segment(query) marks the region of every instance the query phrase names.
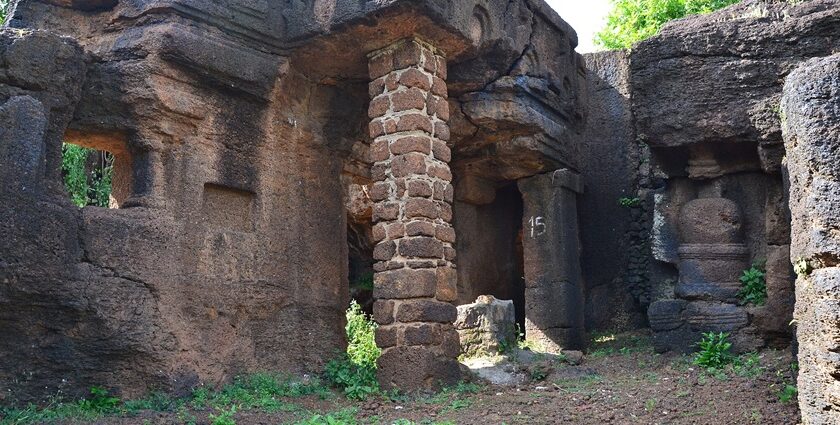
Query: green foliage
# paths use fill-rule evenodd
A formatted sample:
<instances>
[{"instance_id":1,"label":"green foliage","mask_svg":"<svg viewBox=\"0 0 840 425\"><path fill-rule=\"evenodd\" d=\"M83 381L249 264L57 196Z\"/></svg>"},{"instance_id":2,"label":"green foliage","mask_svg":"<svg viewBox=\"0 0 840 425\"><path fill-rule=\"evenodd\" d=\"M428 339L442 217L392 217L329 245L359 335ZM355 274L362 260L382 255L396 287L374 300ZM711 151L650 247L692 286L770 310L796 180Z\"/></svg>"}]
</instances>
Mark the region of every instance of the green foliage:
<instances>
[{"instance_id":1,"label":"green foliage","mask_svg":"<svg viewBox=\"0 0 840 425\"><path fill-rule=\"evenodd\" d=\"M703 334L703 338L698 344L700 350L695 358L694 363L702 367L709 369L720 369L732 362L734 358L731 352L732 343L728 342L729 333L717 333L712 332Z\"/></svg>"},{"instance_id":2,"label":"green foliage","mask_svg":"<svg viewBox=\"0 0 840 425\"><path fill-rule=\"evenodd\" d=\"M100 153L94 150L66 143L62 147L62 173L64 177L65 185L72 202L79 207L92 206L108 208L112 188L113 156L104 152ZM99 164L92 171L88 172L87 167L88 159L94 154L99 154Z\"/></svg>"},{"instance_id":3,"label":"green foliage","mask_svg":"<svg viewBox=\"0 0 840 425\"><path fill-rule=\"evenodd\" d=\"M740 0L612 0L613 8L607 18L607 26L595 36L596 43L609 49L618 49L629 48L635 43L656 35L664 24L669 21L690 15L708 13L738 2Z\"/></svg>"},{"instance_id":4,"label":"green foliage","mask_svg":"<svg viewBox=\"0 0 840 425\"><path fill-rule=\"evenodd\" d=\"M790 384L786 384L782 390L777 393L778 398L782 403L795 402L798 394L798 391L796 386Z\"/></svg>"},{"instance_id":5,"label":"green foliage","mask_svg":"<svg viewBox=\"0 0 840 425\"><path fill-rule=\"evenodd\" d=\"M756 353L750 353L737 358L736 358L733 364L733 370L738 376L750 378L754 379L761 375L765 369L761 365L760 356Z\"/></svg>"},{"instance_id":6,"label":"green foliage","mask_svg":"<svg viewBox=\"0 0 840 425\"><path fill-rule=\"evenodd\" d=\"M533 381L542 381L546 379L550 374L552 370L548 365L542 364L537 364L528 370L530 379Z\"/></svg>"},{"instance_id":7,"label":"green foliage","mask_svg":"<svg viewBox=\"0 0 840 425\"><path fill-rule=\"evenodd\" d=\"M310 417L301 421L296 422L296 425L354 425L358 423L356 419L357 410L353 408L347 408L334 413L324 414L314 414Z\"/></svg>"},{"instance_id":8,"label":"green foliage","mask_svg":"<svg viewBox=\"0 0 840 425\"><path fill-rule=\"evenodd\" d=\"M365 399L370 395L378 392L379 388L376 378L376 363L382 351L375 345L375 333L377 326L370 317L363 313L358 303L354 299L346 313L347 322L346 329L348 344L347 352L338 358L331 361L326 365L325 376L336 387L344 390L345 395L351 399Z\"/></svg>"},{"instance_id":9,"label":"green foliage","mask_svg":"<svg viewBox=\"0 0 840 425\"><path fill-rule=\"evenodd\" d=\"M764 305L767 295L765 277L765 273L759 265L755 265L744 272L740 279L742 287L738 294L738 296L744 304Z\"/></svg>"},{"instance_id":10,"label":"green foliage","mask_svg":"<svg viewBox=\"0 0 840 425\"><path fill-rule=\"evenodd\" d=\"M229 410L234 407L241 409L259 409L269 412L292 410L297 407L281 400L284 398L299 397L316 394L324 398L329 397L329 391L316 379L305 382L294 381L275 374L260 373L246 376L237 377L234 382L225 386L219 392L212 392L203 387L196 389L190 402L193 408L198 409L212 408L216 410Z\"/></svg>"},{"instance_id":11,"label":"green foliage","mask_svg":"<svg viewBox=\"0 0 840 425\"><path fill-rule=\"evenodd\" d=\"M9 10L11 6L11 1L9 0L0 0L0 23L5 23L6 18L9 12Z\"/></svg>"},{"instance_id":12,"label":"green foliage","mask_svg":"<svg viewBox=\"0 0 840 425\"><path fill-rule=\"evenodd\" d=\"M120 399L116 397L110 396L108 391L101 387L92 387L90 390L91 398L80 401L82 410L88 410L104 414L115 412L117 407L120 403Z\"/></svg>"},{"instance_id":13,"label":"green foliage","mask_svg":"<svg viewBox=\"0 0 840 425\"><path fill-rule=\"evenodd\" d=\"M219 411L218 414L210 414L209 417L212 425L237 425L233 417L237 410L237 406L234 406L229 409Z\"/></svg>"},{"instance_id":14,"label":"green foliage","mask_svg":"<svg viewBox=\"0 0 840 425\"><path fill-rule=\"evenodd\" d=\"M641 200L637 197L631 198L625 197L621 197L618 202L620 206L631 208L637 207L641 205Z\"/></svg>"},{"instance_id":15,"label":"green foliage","mask_svg":"<svg viewBox=\"0 0 840 425\"><path fill-rule=\"evenodd\" d=\"M68 419L95 420L107 414L121 413L120 399L109 395L108 391L100 387L93 387L90 391L90 397L74 402L66 402L56 399L51 400L47 405L41 408L33 404L21 409L0 408L0 425L43 424Z\"/></svg>"}]
</instances>

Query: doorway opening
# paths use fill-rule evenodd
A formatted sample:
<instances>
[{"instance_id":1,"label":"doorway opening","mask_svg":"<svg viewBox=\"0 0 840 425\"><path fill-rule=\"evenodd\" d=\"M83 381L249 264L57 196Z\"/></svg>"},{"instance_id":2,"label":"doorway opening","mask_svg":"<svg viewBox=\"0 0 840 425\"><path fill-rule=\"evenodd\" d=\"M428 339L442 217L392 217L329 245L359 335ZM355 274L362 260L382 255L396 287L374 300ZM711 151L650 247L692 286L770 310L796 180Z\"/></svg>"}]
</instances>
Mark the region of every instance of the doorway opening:
<instances>
[{"instance_id":1,"label":"doorway opening","mask_svg":"<svg viewBox=\"0 0 840 425\"><path fill-rule=\"evenodd\" d=\"M525 331L525 293L523 235L523 205L522 196L514 180L495 184L495 195L492 200L479 205L463 201L457 201L455 209L455 221L458 237L459 304L473 303L479 295L491 295L501 300L512 300L516 311L516 320L521 333Z\"/></svg>"}]
</instances>

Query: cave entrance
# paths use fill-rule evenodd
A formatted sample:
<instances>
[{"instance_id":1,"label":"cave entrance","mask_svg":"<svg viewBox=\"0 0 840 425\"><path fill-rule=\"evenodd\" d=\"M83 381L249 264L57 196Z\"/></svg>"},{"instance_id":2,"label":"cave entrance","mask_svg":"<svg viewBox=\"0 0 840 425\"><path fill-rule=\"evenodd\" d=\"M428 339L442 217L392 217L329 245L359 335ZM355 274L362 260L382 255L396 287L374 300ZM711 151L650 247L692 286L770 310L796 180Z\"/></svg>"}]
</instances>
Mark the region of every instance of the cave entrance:
<instances>
[{"instance_id":1,"label":"cave entrance","mask_svg":"<svg viewBox=\"0 0 840 425\"><path fill-rule=\"evenodd\" d=\"M471 197L467 194L456 201L455 218L458 241L459 304L473 303L479 295L491 295L502 300L512 300L515 306L517 322L521 333L525 331L525 293L523 231L523 203L522 196L515 182L494 183L495 191L483 190L486 195L494 192L494 196Z\"/></svg>"}]
</instances>

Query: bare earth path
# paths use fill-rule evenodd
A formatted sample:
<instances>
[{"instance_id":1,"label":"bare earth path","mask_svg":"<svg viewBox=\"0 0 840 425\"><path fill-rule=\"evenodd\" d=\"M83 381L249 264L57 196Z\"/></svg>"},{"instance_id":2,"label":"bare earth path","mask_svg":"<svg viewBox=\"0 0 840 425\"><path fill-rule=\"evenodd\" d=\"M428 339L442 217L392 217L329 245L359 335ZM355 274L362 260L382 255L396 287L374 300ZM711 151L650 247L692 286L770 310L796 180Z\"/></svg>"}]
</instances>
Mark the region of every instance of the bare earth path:
<instances>
[{"instance_id":1,"label":"bare earth path","mask_svg":"<svg viewBox=\"0 0 840 425\"><path fill-rule=\"evenodd\" d=\"M238 425L301 423L308 424L424 424L442 423L475 424L795 424L800 420L795 395L788 399L783 392L786 385L795 383L796 364L789 352L768 350L753 356L747 365L710 373L692 365L689 357L673 354L655 355L643 338L633 337L629 341L620 336L593 348L578 366L552 363L548 369L531 368L531 377L544 379L515 387L505 387L485 385L460 391L453 390L434 396L406 399L378 398L364 402L353 402L339 396L324 400L314 396L289 400L288 405L272 413L253 411L238 412L233 417ZM187 424L184 414L143 412L139 416L96 421L105 424ZM194 419L196 424L211 424L208 411L191 411L186 417Z\"/></svg>"}]
</instances>

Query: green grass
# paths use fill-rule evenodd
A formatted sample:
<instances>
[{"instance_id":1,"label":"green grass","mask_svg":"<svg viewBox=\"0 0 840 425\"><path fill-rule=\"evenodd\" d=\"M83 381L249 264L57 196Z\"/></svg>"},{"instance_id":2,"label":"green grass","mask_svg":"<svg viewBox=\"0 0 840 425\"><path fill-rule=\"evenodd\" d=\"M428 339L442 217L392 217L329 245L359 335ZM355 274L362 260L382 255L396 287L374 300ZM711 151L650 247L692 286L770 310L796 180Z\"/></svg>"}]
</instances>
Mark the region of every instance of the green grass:
<instances>
[{"instance_id":1,"label":"green grass","mask_svg":"<svg viewBox=\"0 0 840 425\"><path fill-rule=\"evenodd\" d=\"M295 425L353 425L358 424L356 417L358 410L354 408L346 408L335 412L323 414L319 413L314 413L307 418L297 422L295 422Z\"/></svg>"},{"instance_id":2,"label":"green grass","mask_svg":"<svg viewBox=\"0 0 840 425\"><path fill-rule=\"evenodd\" d=\"M183 423L195 423L197 419L190 411L211 411L210 420L213 425L231 425L235 412L256 409L269 413L284 411L297 411L302 409L288 400L305 396L316 395L323 399L333 397L333 393L318 379L302 382L277 374L260 373L236 378L233 383L227 385L216 391L203 387L197 388L190 397L180 399L172 398L162 393L153 393L144 399L124 401L110 395L105 389L98 387L92 388L89 396L84 399L76 401L66 401L55 399L42 406L31 404L21 409L7 408L0 408L0 425L46 424L64 420L94 421L105 416L131 416L146 410L175 413Z\"/></svg>"}]
</instances>

